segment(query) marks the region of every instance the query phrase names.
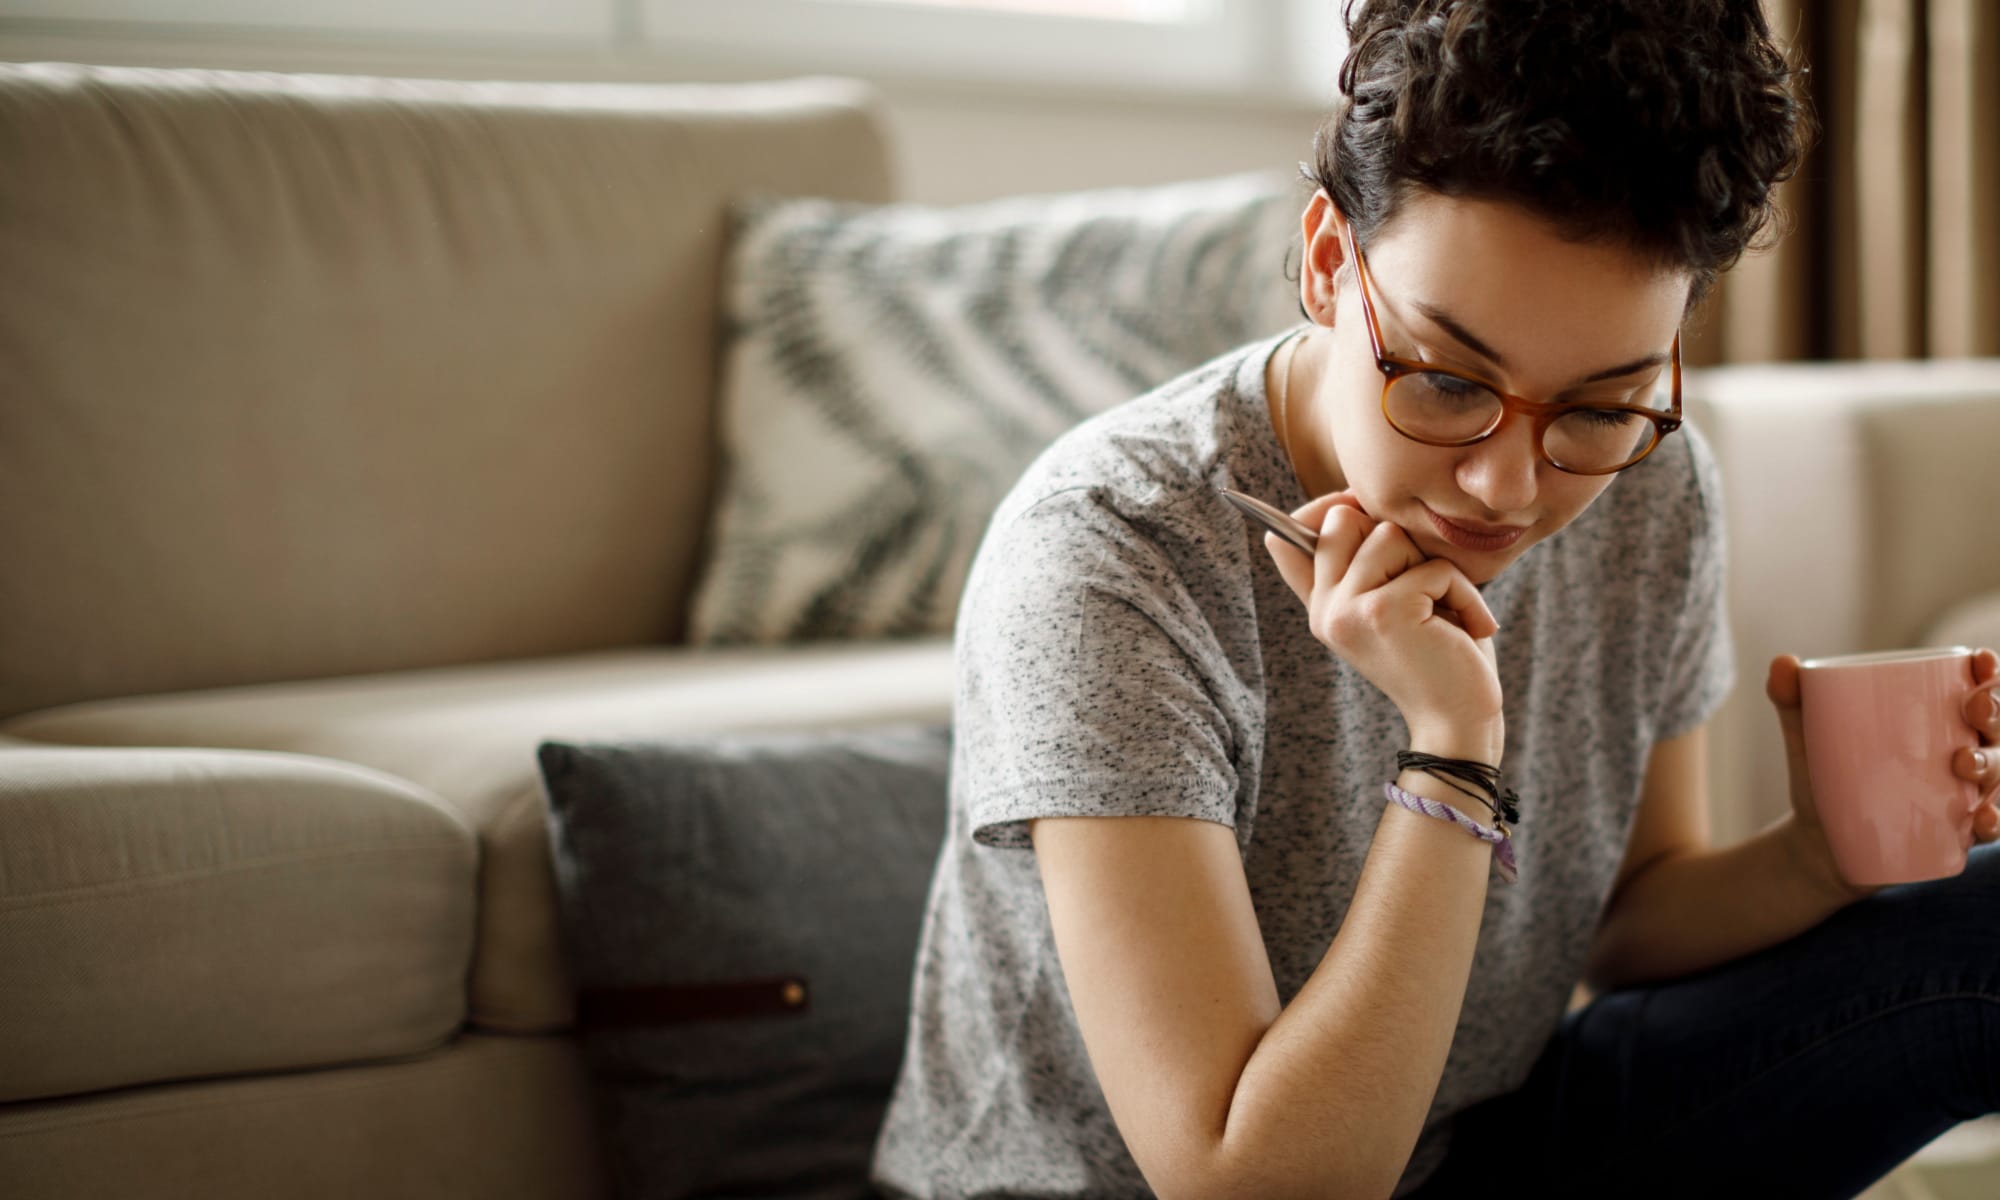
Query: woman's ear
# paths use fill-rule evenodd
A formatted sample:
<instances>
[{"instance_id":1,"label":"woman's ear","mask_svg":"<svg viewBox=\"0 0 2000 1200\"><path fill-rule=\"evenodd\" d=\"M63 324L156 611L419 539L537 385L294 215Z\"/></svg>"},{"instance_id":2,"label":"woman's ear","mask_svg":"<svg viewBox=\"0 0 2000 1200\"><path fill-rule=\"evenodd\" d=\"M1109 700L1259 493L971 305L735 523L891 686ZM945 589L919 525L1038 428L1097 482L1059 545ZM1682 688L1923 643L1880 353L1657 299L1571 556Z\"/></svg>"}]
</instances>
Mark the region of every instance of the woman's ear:
<instances>
[{"instance_id":1,"label":"woman's ear","mask_svg":"<svg viewBox=\"0 0 2000 1200\"><path fill-rule=\"evenodd\" d=\"M1300 304L1308 319L1316 324L1331 327L1334 323L1339 286L1339 272L1346 262L1341 234L1346 220L1323 188L1313 195L1301 217L1303 246L1300 274Z\"/></svg>"}]
</instances>

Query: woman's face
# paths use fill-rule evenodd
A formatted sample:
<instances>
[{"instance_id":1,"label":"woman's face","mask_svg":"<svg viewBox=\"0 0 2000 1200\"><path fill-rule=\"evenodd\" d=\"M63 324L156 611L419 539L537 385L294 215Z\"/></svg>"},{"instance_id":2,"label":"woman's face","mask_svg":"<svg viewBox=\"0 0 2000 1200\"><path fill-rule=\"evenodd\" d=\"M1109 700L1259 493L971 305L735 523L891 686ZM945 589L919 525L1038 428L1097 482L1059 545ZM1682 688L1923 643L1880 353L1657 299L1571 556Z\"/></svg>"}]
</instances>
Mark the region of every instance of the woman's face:
<instances>
[{"instance_id":1,"label":"woman's face","mask_svg":"<svg viewBox=\"0 0 2000 1200\"><path fill-rule=\"evenodd\" d=\"M1532 400L1616 400L1662 373L1690 291L1688 275L1661 269L1621 245L1567 242L1541 219L1514 205L1420 193L1412 197L1364 250L1385 353L1469 374ZM1535 543L1561 530L1617 478L1566 474L1537 457L1531 422L1512 414L1485 441L1456 449L1430 446L1407 439L1388 424L1381 409L1383 377L1375 365L1355 271L1347 270L1340 215L1322 191L1305 210L1301 297L1317 328L1297 353L1288 384L1297 458L1309 490L1351 489L1369 515L1401 525L1425 554L1453 561L1475 583L1486 583ZM1607 370L1637 366L1606 380Z\"/></svg>"}]
</instances>

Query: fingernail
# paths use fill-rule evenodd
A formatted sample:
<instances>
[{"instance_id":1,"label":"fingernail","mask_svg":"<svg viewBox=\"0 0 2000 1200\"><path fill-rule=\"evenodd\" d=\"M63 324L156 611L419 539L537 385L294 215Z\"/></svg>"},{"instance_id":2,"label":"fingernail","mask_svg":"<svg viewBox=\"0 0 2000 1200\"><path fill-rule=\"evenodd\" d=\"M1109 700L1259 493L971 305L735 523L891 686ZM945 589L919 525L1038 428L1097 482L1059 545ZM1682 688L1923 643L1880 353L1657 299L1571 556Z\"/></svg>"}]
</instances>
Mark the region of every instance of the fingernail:
<instances>
[{"instance_id":1,"label":"fingernail","mask_svg":"<svg viewBox=\"0 0 2000 1200\"><path fill-rule=\"evenodd\" d=\"M1991 722L1996 714L1996 708L2000 708L1991 691L1978 693L1969 706L1971 719L1976 722Z\"/></svg>"}]
</instances>

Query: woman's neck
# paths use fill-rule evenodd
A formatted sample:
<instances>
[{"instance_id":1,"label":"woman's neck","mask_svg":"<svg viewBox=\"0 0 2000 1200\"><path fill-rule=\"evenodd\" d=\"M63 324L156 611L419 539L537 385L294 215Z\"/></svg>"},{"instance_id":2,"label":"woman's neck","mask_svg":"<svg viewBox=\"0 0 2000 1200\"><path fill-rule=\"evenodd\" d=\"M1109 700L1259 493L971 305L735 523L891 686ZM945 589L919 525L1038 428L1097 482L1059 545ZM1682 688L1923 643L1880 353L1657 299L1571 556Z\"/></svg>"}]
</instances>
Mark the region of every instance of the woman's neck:
<instances>
[{"instance_id":1,"label":"woman's neck","mask_svg":"<svg viewBox=\"0 0 2000 1200\"><path fill-rule=\"evenodd\" d=\"M1267 396L1274 429L1296 480L1308 499L1342 489L1345 483L1337 464L1322 458L1320 440L1315 434L1321 425L1315 418L1324 361L1325 340L1313 336L1319 331L1316 326L1283 344L1267 368Z\"/></svg>"}]
</instances>

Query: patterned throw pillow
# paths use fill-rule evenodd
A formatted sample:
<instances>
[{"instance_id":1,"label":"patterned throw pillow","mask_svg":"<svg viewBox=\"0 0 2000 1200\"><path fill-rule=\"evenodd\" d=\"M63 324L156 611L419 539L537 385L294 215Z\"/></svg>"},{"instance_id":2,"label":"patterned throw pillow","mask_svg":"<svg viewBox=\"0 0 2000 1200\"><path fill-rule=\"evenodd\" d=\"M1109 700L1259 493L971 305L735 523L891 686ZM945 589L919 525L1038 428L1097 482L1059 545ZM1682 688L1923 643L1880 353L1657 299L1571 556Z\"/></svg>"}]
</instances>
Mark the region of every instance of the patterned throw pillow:
<instances>
[{"instance_id":1,"label":"patterned throw pillow","mask_svg":"<svg viewBox=\"0 0 2000 1200\"><path fill-rule=\"evenodd\" d=\"M1285 277L1302 195L1282 174L1254 174L1176 185L1021 198L954 208L863 206L816 200L757 200L739 207L723 297L728 331L721 418L723 474L705 569L691 610L689 639L697 645L948 633L973 554L993 510L1034 456L1067 428L1249 341L1298 321L1296 286Z\"/></svg>"}]
</instances>

